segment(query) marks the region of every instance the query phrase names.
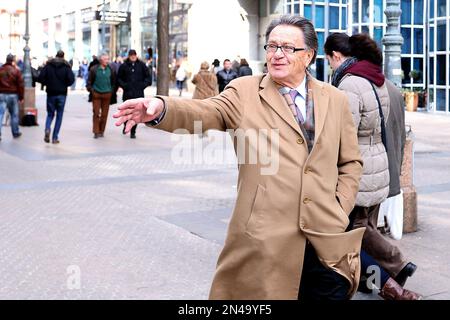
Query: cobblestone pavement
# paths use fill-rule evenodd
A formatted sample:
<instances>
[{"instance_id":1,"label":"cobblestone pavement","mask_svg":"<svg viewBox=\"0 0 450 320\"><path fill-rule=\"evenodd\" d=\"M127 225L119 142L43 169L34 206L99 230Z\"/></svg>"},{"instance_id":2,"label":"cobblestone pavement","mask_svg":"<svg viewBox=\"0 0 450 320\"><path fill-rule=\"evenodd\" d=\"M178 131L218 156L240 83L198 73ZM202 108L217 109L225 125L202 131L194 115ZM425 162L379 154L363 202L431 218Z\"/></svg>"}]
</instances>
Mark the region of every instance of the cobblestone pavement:
<instances>
[{"instance_id":1,"label":"cobblestone pavement","mask_svg":"<svg viewBox=\"0 0 450 320\"><path fill-rule=\"evenodd\" d=\"M211 131L208 137L202 139L190 136L181 137L140 126L135 141L121 133L121 128L115 128L111 116L103 139L93 139L91 131L92 116L86 93L79 91L71 92L67 100L59 145L46 144L43 140L45 116L45 95L37 90L37 99L39 127L21 127L23 137L12 140L9 127L3 127L0 147L0 299L203 299L207 298L218 254L223 243L228 221L235 201L237 172L233 149L225 134ZM449 259L446 254L449 250L450 161L450 117L415 113L407 115L417 136L416 149L416 184L419 194L419 231L405 236L396 242L419 267L417 273L408 283L408 287L421 292L430 298L450 298ZM175 147L187 146L191 143L198 143L206 149L212 145L218 160L210 163L186 164L173 162ZM357 294L354 299L378 299L375 295ZM226 141L225 148L215 142ZM110 115L117 109L113 105ZM155 93L152 87L147 93Z\"/></svg>"}]
</instances>

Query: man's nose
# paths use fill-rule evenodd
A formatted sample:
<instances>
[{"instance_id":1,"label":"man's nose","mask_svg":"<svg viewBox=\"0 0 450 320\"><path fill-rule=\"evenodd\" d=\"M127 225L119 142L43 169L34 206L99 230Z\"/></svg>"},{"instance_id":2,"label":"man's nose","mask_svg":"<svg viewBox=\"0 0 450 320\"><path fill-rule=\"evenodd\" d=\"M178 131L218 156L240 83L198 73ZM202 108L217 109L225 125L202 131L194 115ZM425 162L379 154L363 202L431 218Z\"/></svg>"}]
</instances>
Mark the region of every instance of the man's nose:
<instances>
[{"instance_id":1,"label":"man's nose","mask_svg":"<svg viewBox=\"0 0 450 320\"><path fill-rule=\"evenodd\" d=\"M280 47L278 47L274 54L274 57L278 59L280 59L284 57L285 56L284 53Z\"/></svg>"}]
</instances>

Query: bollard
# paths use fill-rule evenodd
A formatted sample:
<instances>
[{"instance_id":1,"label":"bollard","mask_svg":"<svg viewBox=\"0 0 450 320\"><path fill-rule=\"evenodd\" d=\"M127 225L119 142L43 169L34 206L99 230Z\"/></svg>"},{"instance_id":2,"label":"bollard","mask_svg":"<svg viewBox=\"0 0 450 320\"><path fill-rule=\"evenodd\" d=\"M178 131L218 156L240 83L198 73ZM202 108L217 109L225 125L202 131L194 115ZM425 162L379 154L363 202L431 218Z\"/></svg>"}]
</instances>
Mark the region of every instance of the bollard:
<instances>
[{"instance_id":1,"label":"bollard","mask_svg":"<svg viewBox=\"0 0 450 320\"><path fill-rule=\"evenodd\" d=\"M403 221L403 233L408 233L417 231L417 193L414 184L414 136L412 132L411 126L406 125L406 140L404 148L403 162L401 168L400 185L403 192L403 202L404 206Z\"/></svg>"}]
</instances>

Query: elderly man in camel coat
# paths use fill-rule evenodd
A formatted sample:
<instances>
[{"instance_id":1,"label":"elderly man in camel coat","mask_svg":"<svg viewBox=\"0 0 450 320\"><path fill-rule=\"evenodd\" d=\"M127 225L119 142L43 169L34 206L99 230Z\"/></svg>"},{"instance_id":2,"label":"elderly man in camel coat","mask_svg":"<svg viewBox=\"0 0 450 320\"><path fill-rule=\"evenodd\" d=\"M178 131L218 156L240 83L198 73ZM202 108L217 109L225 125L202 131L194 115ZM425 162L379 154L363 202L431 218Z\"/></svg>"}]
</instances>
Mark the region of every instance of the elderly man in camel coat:
<instances>
[{"instance_id":1,"label":"elderly man in camel coat","mask_svg":"<svg viewBox=\"0 0 450 320\"><path fill-rule=\"evenodd\" d=\"M268 74L240 78L232 81L220 95L204 100L194 100L164 97L135 99L123 103L114 117L118 119L116 126L128 121L127 130L137 123L144 123L155 128L171 132L182 128L188 133L195 133L195 121L201 121L203 131L213 129L230 131L239 161L238 193L225 244L219 258L210 293L210 299L262 299L341 300L348 299L356 292L360 271L360 248L364 228L346 232L349 221L348 216L354 205L362 170L362 163L355 129L345 93L315 79L305 69L314 62L318 47L317 35L310 21L298 16L283 16L271 22L266 33L267 44L265 45ZM263 132L265 147L275 152L272 158L276 163L268 163L258 148L262 145L253 132ZM238 154L242 150L258 151L256 160ZM240 140L237 132L244 132L245 138Z\"/></svg>"}]
</instances>

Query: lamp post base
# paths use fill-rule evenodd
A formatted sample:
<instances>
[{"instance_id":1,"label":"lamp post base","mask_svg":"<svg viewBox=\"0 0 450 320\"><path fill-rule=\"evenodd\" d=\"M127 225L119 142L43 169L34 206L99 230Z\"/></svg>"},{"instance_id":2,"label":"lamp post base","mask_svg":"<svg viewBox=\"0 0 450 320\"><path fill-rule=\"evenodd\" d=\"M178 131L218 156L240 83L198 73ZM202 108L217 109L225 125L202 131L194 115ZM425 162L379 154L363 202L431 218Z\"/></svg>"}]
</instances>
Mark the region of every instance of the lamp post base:
<instances>
[{"instance_id":1,"label":"lamp post base","mask_svg":"<svg viewBox=\"0 0 450 320\"><path fill-rule=\"evenodd\" d=\"M24 103L21 105L19 114L20 124L23 126L29 126L38 125L37 119L38 113L36 106L35 88L33 87L30 88L26 87L24 93Z\"/></svg>"}]
</instances>

